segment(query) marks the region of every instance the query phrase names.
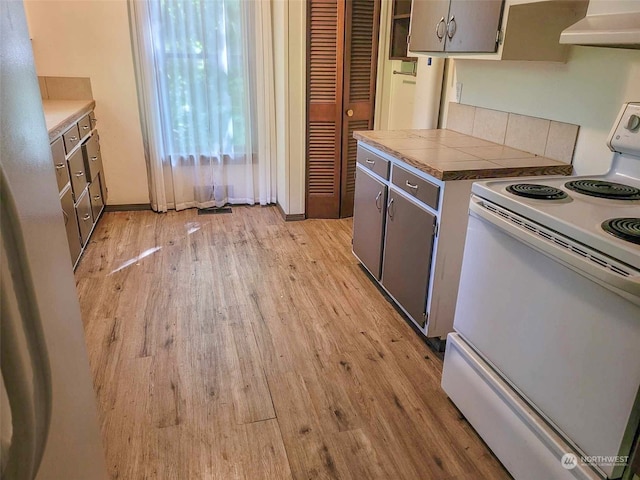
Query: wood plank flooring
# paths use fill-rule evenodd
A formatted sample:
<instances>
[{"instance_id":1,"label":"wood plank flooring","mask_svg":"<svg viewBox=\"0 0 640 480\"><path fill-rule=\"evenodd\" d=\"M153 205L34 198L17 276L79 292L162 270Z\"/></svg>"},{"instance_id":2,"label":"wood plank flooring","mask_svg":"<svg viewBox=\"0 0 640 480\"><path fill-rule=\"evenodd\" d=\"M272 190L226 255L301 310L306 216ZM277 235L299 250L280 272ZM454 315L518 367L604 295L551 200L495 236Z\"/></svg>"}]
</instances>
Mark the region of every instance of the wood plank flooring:
<instances>
[{"instance_id":1,"label":"wood plank flooring","mask_svg":"<svg viewBox=\"0 0 640 480\"><path fill-rule=\"evenodd\" d=\"M421 341L360 268L350 249L351 220L313 220L285 223L273 207L233 207L233 214L197 215L195 210L157 214L150 212L106 212L76 272L77 283L110 474L113 479L251 479L508 479L507 473L439 388L442 361Z\"/></svg>"}]
</instances>

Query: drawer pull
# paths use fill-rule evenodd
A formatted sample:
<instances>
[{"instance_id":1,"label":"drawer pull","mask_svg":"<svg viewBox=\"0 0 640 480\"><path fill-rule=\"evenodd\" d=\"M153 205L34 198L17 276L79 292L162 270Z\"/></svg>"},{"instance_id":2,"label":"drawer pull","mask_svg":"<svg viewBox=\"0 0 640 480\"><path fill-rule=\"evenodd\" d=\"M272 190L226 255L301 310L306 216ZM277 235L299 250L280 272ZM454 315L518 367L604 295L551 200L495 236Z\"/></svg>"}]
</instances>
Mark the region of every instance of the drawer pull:
<instances>
[{"instance_id":1,"label":"drawer pull","mask_svg":"<svg viewBox=\"0 0 640 480\"><path fill-rule=\"evenodd\" d=\"M88 212L87 215L86 213L82 219L83 221L87 221L91 219L91 216Z\"/></svg>"},{"instance_id":2,"label":"drawer pull","mask_svg":"<svg viewBox=\"0 0 640 480\"><path fill-rule=\"evenodd\" d=\"M56 170L59 170L65 168L65 165L62 163L60 163L55 165Z\"/></svg>"},{"instance_id":3,"label":"drawer pull","mask_svg":"<svg viewBox=\"0 0 640 480\"><path fill-rule=\"evenodd\" d=\"M407 179L405 183L406 185L406 186L412 189L416 190L418 189L418 185L415 185L411 184Z\"/></svg>"},{"instance_id":4,"label":"drawer pull","mask_svg":"<svg viewBox=\"0 0 640 480\"><path fill-rule=\"evenodd\" d=\"M365 162L368 164L374 165L375 163L375 161L374 160L370 160L368 157L366 160L365 158Z\"/></svg>"},{"instance_id":5,"label":"drawer pull","mask_svg":"<svg viewBox=\"0 0 640 480\"><path fill-rule=\"evenodd\" d=\"M90 157L91 161L95 161L99 158L97 156L94 156Z\"/></svg>"},{"instance_id":6,"label":"drawer pull","mask_svg":"<svg viewBox=\"0 0 640 480\"><path fill-rule=\"evenodd\" d=\"M84 172L83 171L79 171L79 172L74 173L75 177L79 178L83 176L84 176Z\"/></svg>"},{"instance_id":7,"label":"drawer pull","mask_svg":"<svg viewBox=\"0 0 640 480\"><path fill-rule=\"evenodd\" d=\"M95 200L100 200L101 196L100 198L100 195L96 195L92 198Z\"/></svg>"},{"instance_id":8,"label":"drawer pull","mask_svg":"<svg viewBox=\"0 0 640 480\"><path fill-rule=\"evenodd\" d=\"M74 136L70 136L69 139L69 141L74 142L78 140L78 137Z\"/></svg>"},{"instance_id":9,"label":"drawer pull","mask_svg":"<svg viewBox=\"0 0 640 480\"><path fill-rule=\"evenodd\" d=\"M91 126L83 125L82 128L84 130L88 130L90 127Z\"/></svg>"}]
</instances>

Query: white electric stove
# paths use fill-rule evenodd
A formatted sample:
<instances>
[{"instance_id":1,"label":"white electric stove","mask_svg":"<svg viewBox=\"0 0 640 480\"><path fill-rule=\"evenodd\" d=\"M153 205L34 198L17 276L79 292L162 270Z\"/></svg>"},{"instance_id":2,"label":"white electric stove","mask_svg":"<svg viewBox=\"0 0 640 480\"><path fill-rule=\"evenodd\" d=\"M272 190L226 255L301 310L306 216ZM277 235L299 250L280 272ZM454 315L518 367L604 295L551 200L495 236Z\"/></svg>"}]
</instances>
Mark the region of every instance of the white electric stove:
<instances>
[{"instance_id":1,"label":"white electric stove","mask_svg":"<svg viewBox=\"0 0 640 480\"><path fill-rule=\"evenodd\" d=\"M624 104L610 135L609 146L616 153L610 172L602 176L519 179L480 182L473 185L463 264L453 332L448 338L441 386L516 479L614 479L627 475L631 448L637 436L640 411L640 103Z\"/></svg>"}]
</instances>

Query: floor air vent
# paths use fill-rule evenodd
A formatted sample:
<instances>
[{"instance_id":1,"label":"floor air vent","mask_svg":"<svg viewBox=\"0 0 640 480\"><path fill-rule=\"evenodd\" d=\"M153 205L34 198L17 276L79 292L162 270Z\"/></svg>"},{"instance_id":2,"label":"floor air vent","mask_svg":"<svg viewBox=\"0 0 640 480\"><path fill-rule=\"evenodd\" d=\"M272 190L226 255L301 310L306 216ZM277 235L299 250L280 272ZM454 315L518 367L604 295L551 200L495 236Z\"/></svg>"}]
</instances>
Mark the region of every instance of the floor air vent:
<instances>
[{"instance_id":1,"label":"floor air vent","mask_svg":"<svg viewBox=\"0 0 640 480\"><path fill-rule=\"evenodd\" d=\"M198 209L198 215L215 214L221 214L232 213L232 207L228 207L224 206L226 207L214 207L202 209Z\"/></svg>"}]
</instances>

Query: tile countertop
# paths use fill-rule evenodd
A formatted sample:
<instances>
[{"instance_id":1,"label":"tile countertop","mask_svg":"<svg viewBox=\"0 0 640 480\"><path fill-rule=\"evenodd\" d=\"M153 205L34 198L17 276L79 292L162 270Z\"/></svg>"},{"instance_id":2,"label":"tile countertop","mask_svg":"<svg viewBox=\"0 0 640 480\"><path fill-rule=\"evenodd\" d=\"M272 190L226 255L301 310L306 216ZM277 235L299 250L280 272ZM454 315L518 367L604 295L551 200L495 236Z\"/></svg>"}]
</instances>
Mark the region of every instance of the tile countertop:
<instances>
[{"instance_id":1,"label":"tile countertop","mask_svg":"<svg viewBox=\"0 0 640 480\"><path fill-rule=\"evenodd\" d=\"M442 181L507 177L549 175L570 175L573 170L572 165L477 138L446 129L429 130L355 131L353 137L363 143L378 149Z\"/></svg>"},{"instance_id":2,"label":"tile countertop","mask_svg":"<svg viewBox=\"0 0 640 480\"><path fill-rule=\"evenodd\" d=\"M50 140L54 139L62 133L85 114L91 111L95 106L95 100L42 100L47 129L49 133Z\"/></svg>"}]
</instances>

